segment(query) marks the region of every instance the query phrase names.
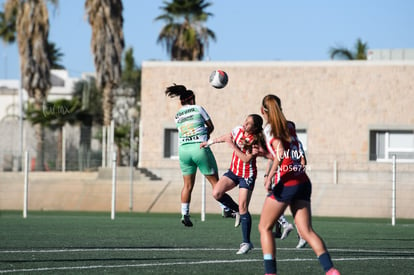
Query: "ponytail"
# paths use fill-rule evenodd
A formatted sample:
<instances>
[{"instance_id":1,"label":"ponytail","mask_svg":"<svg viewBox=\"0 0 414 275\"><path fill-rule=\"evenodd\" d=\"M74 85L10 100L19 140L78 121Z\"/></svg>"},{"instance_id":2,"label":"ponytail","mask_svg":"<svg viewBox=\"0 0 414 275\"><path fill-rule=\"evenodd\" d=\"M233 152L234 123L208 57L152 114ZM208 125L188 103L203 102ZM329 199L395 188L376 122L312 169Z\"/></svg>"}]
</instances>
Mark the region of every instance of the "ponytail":
<instances>
[{"instance_id":1,"label":"ponytail","mask_svg":"<svg viewBox=\"0 0 414 275\"><path fill-rule=\"evenodd\" d=\"M190 103L191 100L195 99L195 96L193 91L189 90L183 85L179 85L173 84L175 85L166 88L165 94L170 97L172 98L180 96L179 97L182 105L184 105Z\"/></svg>"},{"instance_id":2,"label":"ponytail","mask_svg":"<svg viewBox=\"0 0 414 275\"><path fill-rule=\"evenodd\" d=\"M281 109L279 104L280 100L277 96L273 95L268 95L263 98L262 105L263 109L267 114L268 118L268 122L271 126L272 135L276 138L279 138L284 141L289 142L291 141L290 135L288 127L287 121Z\"/></svg>"}]
</instances>

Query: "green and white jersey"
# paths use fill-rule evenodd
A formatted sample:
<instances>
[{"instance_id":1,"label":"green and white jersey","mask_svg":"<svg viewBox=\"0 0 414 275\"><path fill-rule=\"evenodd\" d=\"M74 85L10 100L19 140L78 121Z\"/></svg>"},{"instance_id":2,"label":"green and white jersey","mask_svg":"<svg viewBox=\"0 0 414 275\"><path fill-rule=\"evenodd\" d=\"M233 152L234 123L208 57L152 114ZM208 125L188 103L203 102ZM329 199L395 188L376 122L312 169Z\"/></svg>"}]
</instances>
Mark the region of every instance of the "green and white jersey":
<instances>
[{"instance_id":1,"label":"green and white jersey","mask_svg":"<svg viewBox=\"0 0 414 275\"><path fill-rule=\"evenodd\" d=\"M175 121L179 134L179 145L207 141L208 139L208 134L206 126L204 122L210 119L210 118L206 111L200 106L196 105L185 105L180 108L175 117Z\"/></svg>"}]
</instances>

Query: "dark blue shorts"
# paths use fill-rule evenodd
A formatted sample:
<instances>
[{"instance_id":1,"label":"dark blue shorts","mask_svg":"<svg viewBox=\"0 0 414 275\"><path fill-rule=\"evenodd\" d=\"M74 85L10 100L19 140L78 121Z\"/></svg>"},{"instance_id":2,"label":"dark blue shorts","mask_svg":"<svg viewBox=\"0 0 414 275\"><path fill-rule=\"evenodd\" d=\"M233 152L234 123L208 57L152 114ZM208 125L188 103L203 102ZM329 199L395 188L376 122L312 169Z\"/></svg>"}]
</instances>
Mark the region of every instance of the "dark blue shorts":
<instances>
[{"instance_id":1,"label":"dark blue shorts","mask_svg":"<svg viewBox=\"0 0 414 275\"><path fill-rule=\"evenodd\" d=\"M283 202L290 203L293 201L297 200L301 200L310 201L311 196L312 188L311 182L308 181L294 186L285 186L282 184L277 184L269 195L278 201Z\"/></svg>"},{"instance_id":2,"label":"dark blue shorts","mask_svg":"<svg viewBox=\"0 0 414 275\"><path fill-rule=\"evenodd\" d=\"M243 188L253 191L255 184L255 182L256 178L252 177L248 178L244 178L236 175L230 170L229 170L222 176L225 176L232 180L237 185L239 185L239 188Z\"/></svg>"}]
</instances>

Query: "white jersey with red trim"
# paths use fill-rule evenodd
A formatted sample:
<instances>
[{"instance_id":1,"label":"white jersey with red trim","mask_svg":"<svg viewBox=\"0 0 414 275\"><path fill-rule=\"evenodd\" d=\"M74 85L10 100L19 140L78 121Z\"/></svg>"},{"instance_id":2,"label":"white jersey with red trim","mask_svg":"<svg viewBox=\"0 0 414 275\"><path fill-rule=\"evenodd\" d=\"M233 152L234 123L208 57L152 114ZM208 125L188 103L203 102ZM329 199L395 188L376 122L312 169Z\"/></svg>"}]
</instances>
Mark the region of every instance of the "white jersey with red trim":
<instances>
[{"instance_id":1,"label":"white jersey with red trim","mask_svg":"<svg viewBox=\"0 0 414 275\"><path fill-rule=\"evenodd\" d=\"M246 178L250 178L252 177L256 178L257 174L256 158L254 157L247 163L243 162L237 155L234 151L233 153L230 169L234 174L240 177ZM244 154L247 150L244 145L245 143L253 140L253 135L247 134L242 126L237 126L232 130L231 135L233 141L236 145Z\"/></svg>"}]
</instances>

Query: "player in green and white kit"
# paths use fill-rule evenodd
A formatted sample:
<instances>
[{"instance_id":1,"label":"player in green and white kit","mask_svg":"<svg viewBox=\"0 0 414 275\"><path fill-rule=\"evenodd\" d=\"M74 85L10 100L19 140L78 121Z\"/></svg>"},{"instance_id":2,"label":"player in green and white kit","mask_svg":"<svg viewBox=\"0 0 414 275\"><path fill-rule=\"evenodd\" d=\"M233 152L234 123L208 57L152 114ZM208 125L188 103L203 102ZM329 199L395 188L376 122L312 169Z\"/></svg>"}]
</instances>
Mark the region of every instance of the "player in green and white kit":
<instances>
[{"instance_id":1,"label":"player in green and white kit","mask_svg":"<svg viewBox=\"0 0 414 275\"><path fill-rule=\"evenodd\" d=\"M179 153L180 167L182 172L184 183L181 193L181 212L182 216L181 221L186 226L192 226L189 213L189 207L191 199L191 195L195 182L196 173L198 168L211 184L213 189L218 180L218 170L215 158L210 148L200 148L201 143L208 140L210 135L214 131L214 126L208 114L203 107L195 104L195 96L192 90L187 90L185 86L181 85L174 85L167 88L165 92L169 97L179 97L182 106L176 114L175 119L176 124L179 134Z\"/></svg>"}]
</instances>

